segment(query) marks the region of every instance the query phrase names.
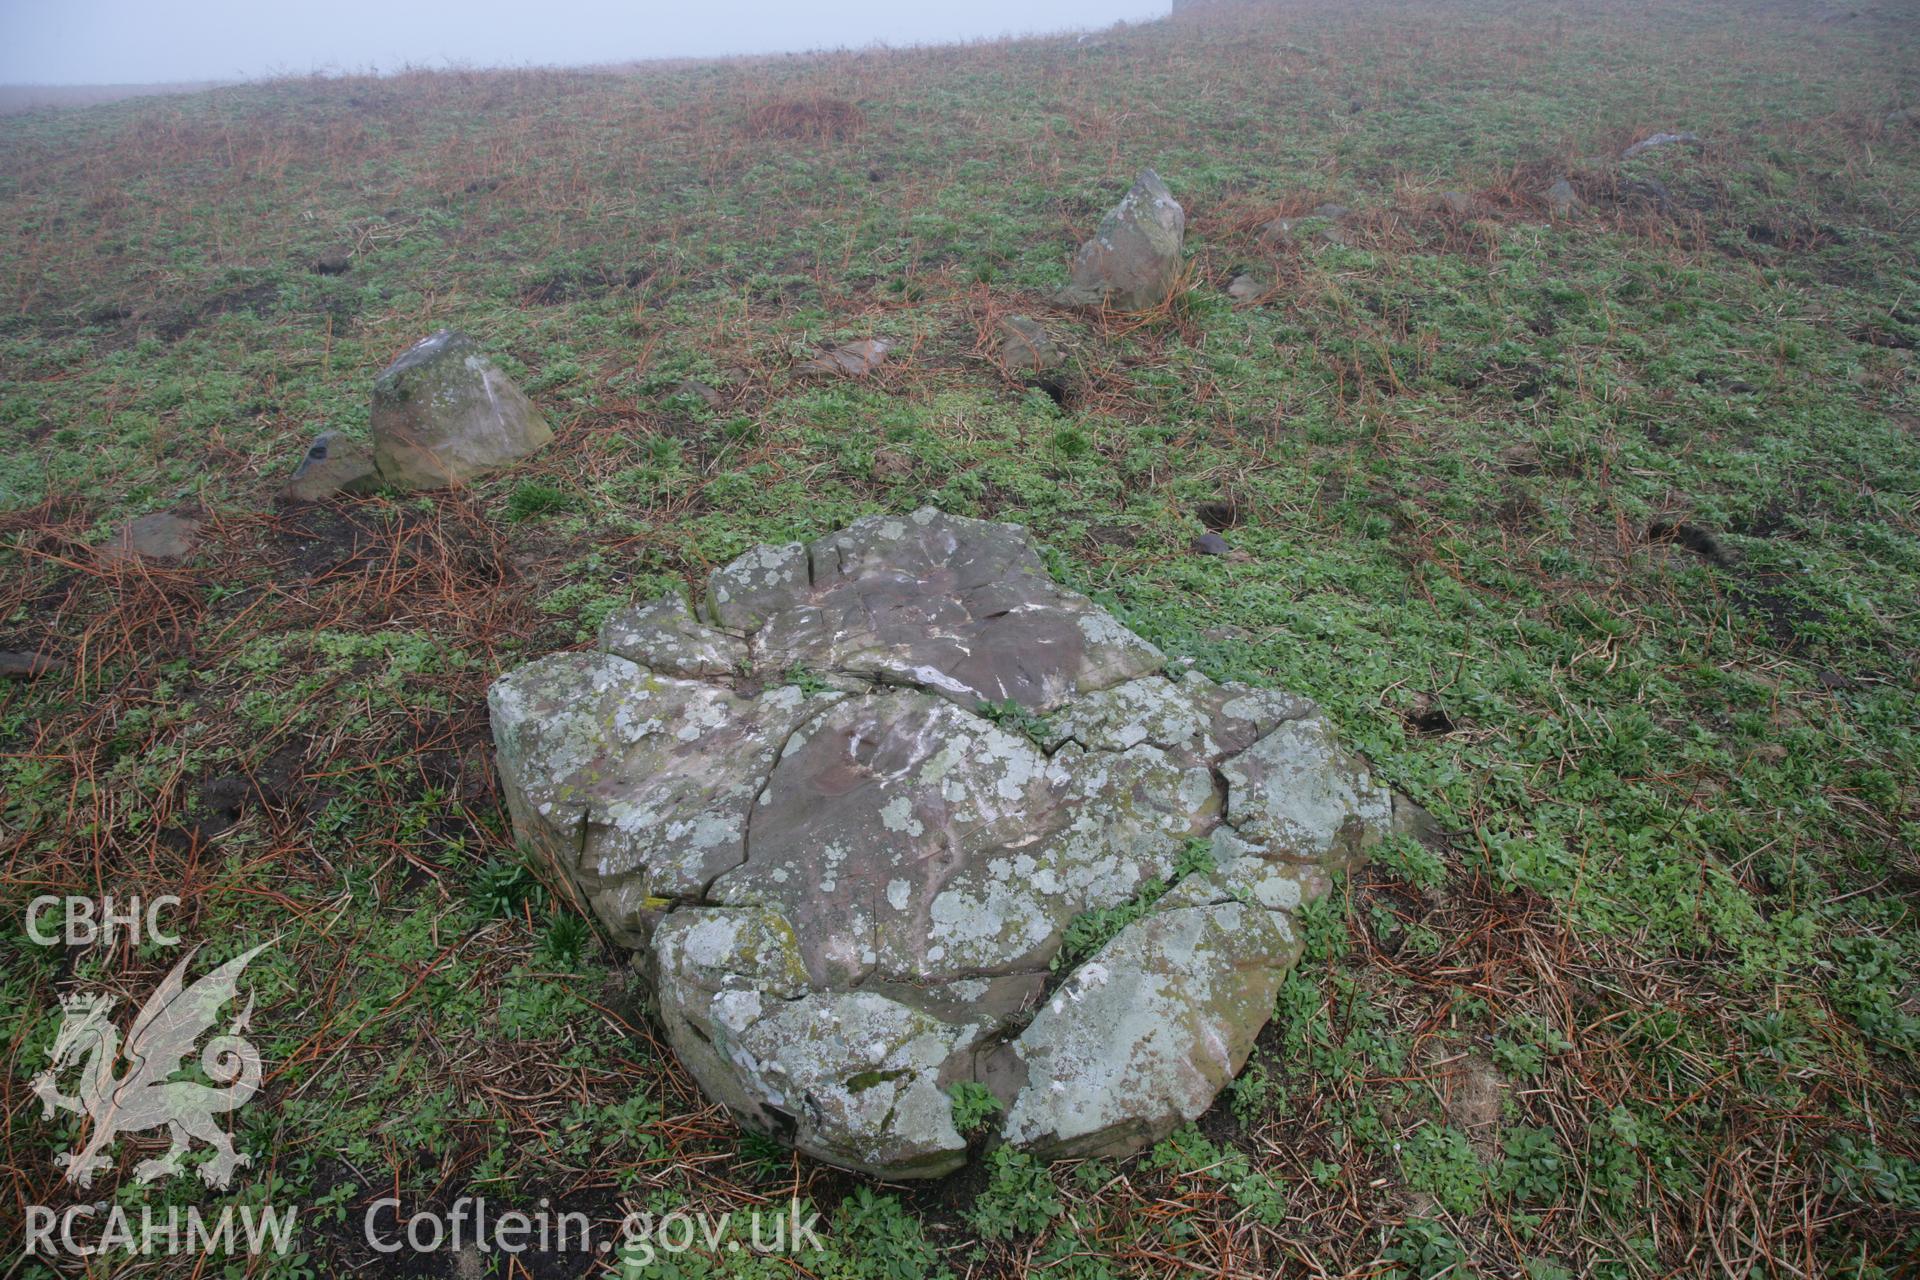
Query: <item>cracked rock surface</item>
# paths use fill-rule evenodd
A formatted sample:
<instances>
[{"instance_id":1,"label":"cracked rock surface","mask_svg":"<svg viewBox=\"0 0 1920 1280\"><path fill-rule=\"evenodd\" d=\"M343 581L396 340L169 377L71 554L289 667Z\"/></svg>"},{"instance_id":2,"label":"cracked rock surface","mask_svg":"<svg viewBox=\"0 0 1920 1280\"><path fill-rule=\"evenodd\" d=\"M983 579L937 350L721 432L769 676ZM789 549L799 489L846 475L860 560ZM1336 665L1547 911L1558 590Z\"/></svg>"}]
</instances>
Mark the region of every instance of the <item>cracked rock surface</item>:
<instances>
[{"instance_id":1,"label":"cracked rock surface","mask_svg":"<svg viewBox=\"0 0 1920 1280\"><path fill-rule=\"evenodd\" d=\"M489 692L498 763L517 835L565 870L615 939L640 951L669 1041L701 1086L747 1125L834 1164L892 1178L942 1175L969 1158L946 1091L960 1081L982 1082L1003 1103L1000 1137L1044 1155L1126 1154L1200 1114L1243 1064L1300 949L1294 914L1391 827L1392 799L1303 697L1168 672L1163 655L1087 599L1052 582L1024 528L923 511L866 519L812 543L758 548L714 572L697 611L673 596L609 619L598 652L553 655L506 674ZM1130 920L1102 941L1094 920Z\"/></svg>"}]
</instances>

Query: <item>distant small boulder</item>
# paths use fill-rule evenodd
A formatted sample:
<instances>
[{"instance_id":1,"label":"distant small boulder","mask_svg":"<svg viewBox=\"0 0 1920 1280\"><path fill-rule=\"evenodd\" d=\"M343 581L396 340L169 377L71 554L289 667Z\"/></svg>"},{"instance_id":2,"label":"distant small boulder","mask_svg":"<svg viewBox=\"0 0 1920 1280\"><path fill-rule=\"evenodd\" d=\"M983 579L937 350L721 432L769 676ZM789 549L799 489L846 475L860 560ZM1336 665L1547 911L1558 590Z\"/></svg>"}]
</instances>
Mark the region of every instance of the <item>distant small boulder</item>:
<instances>
[{"instance_id":1,"label":"distant small boulder","mask_svg":"<svg viewBox=\"0 0 1920 1280\"><path fill-rule=\"evenodd\" d=\"M804 362L802 369L808 372L860 377L870 374L884 362L893 344L883 339L866 339L838 347Z\"/></svg>"},{"instance_id":2,"label":"distant small boulder","mask_svg":"<svg viewBox=\"0 0 1920 1280\"><path fill-rule=\"evenodd\" d=\"M372 414L375 465L383 482L406 489L429 489L464 483L532 453L553 440L553 432L524 394L480 350L473 340L452 330L442 330L415 344L379 376L374 387Z\"/></svg>"},{"instance_id":3,"label":"distant small boulder","mask_svg":"<svg viewBox=\"0 0 1920 1280\"><path fill-rule=\"evenodd\" d=\"M1234 277L1228 286L1226 291L1230 297L1239 302L1249 302L1257 300L1271 291L1271 286L1249 274L1241 274Z\"/></svg>"},{"instance_id":4,"label":"distant small boulder","mask_svg":"<svg viewBox=\"0 0 1920 1280\"><path fill-rule=\"evenodd\" d=\"M1147 311L1163 305L1171 299L1180 282L1183 264L1185 213L1158 175L1152 169L1144 170L1124 198L1105 215L1094 237L1082 244L1073 263L1070 282L1059 298L1066 305L1111 307L1128 311Z\"/></svg>"},{"instance_id":5,"label":"distant small boulder","mask_svg":"<svg viewBox=\"0 0 1920 1280\"><path fill-rule=\"evenodd\" d=\"M1558 179L1540 193L1540 197L1546 204L1551 214L1557 218L1570 217L1582 207L1582 203L1569 180L1563 177Z\"/></svg>"},{"instance_id":6,"label":"distant small boulder","mask_svg":"<svg viewBox=\"0 0 1920 1280\"><path fill-rule=\"evenodd\" d=\"M1687 131L1679 132L1661 132L1655 133L1627 147L1620 155L1621 160L1631 159L1648 151L1676 144L1699 146L1704 145L1698 134Z\"/></svg>"},{"instance_id":7,"label":"distant small boulder","mask_svg":"<svg viewBox=\"0 0 1920 1280\"><path fill-rule=\"evenodd\" d=\"M312 273L325 276L345 275L351 268L351 250L344 248L337 248L321 254L312 260L310 267Z\"/></svg>"}]
</instances>

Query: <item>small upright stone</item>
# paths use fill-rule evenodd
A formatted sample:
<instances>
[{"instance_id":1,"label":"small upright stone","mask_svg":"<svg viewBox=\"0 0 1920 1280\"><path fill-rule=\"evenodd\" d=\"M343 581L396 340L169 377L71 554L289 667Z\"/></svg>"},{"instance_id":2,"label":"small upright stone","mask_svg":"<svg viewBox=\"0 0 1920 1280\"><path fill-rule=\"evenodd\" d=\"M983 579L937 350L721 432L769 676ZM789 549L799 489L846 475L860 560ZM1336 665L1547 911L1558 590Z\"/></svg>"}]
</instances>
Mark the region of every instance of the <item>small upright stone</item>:
<instances>
[{"instance_id":1,"label":"small upright stone","mask_svg":"<svg viewBox=\"0 0 1920 1280\"><path fill-rule=\"evenodd\" d=\"M1569 218L1581 207L1582 203L1570 182L1564 177L1557 180L1539 194L1547 205L1552 216L1556 218Z\"/></svg>"},{"instance_id":2,"label":"small upright stone","mask_svg":"<svg viewBox=\"0 0 1920 1280\"><path fill-rule=\"evenodd\" d=\"M1144 170L1124 198L1103 219L1095 236L1080 247L1073 264L1070 283L1060 297L1068 305L1113 307L1121 310L1146 311L1165 304L1173 295L1179 283L1183 263L1184 213L1156 172Z\"/></svg>"},{"instance_id":3,"label":"small upright stone","mask_svg":"<svg viewBox=\"0 0 1920 1280\"><path fill-rule=\"evenodd\" d=\"M412 489L432 489L462 483L530 454L553 440L553 433L525 395L465 335L443 329L416 344L384 371L375 383L372 412L375 466L385 483Z\"/></svg>"}]
</instances>

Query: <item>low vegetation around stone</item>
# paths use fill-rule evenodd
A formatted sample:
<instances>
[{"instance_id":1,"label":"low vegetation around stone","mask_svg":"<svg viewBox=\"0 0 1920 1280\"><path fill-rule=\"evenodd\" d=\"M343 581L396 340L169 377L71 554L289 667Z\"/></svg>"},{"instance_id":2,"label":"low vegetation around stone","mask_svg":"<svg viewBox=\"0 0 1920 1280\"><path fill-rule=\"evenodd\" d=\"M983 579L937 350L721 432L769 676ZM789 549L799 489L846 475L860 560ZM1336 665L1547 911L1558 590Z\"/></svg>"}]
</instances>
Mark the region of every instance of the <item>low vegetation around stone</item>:
<instances>
[{"instance_id":1,"label":"low vegetation around stone","mask_svg":"<svg viewBox=\"0 0 1920 1280\"><path fill-rule=\"evenodd\" d=\"M0 119L0 846L9 919L38 894L180 895L171 925L214 963L270 942L248 969L261 1091L226 1122L253 1161L224 1192L179 1177L151 1203L302 1205L300 1246L286 1256L123 1259L125 1275L387 1275L360 1230L368 1204L557 1206L612 1224L629 1209L817 1208L824 1250L793 1259L705 1245L627 1276L810 1276L1901 1277L1920 1267L1920 693L1920 302L1916 31L1897 6L1733 0L1538 5L1274 2L1086 36L618 72L469 72L285 81ZM1266 1023L1214 1104L1127 1154L1034 1143L1017 1089L937 1072L912 1101L962 1170L907 1186L800 1154L711 1100L622 924L515 832L488 722L487 690L540 662L606 666L640 633L700 642L688 609L725 565L921 510L1026 527L1044 578L1212 686L1296 693L1405 805L1364 863L1288 913L1300 957L1247 1019ZM76 1203L55 1162L85 1134L32 1095L71 990L109 991L136 1008L178 957L149 941L46 947L0 939L6 1205ZM380 374L443 329L527 399L526 432L473 474L417 483L381 469ZM798 645L729 687L764 710L897 701L1042 759L1078 729L1050 700L847 690L836 663ZM1069 960L1019 966L1048 999L1198 912L1178 905L1230 860L1185 866L1180 834L1149 881L1047 915ZM1180 209L1179 266L1152 297L1074 296L1081 248L1149 170ZM550 1251L516 1259L512 1275L602 1275L611 1260ZM698 914L655 886L625 887L629 924ZM96 1185L125 1184L166 1138L127 1134ZM839 1077L875 1099L905 1080L886 1062Z\"/></svg>"}]
</instances>

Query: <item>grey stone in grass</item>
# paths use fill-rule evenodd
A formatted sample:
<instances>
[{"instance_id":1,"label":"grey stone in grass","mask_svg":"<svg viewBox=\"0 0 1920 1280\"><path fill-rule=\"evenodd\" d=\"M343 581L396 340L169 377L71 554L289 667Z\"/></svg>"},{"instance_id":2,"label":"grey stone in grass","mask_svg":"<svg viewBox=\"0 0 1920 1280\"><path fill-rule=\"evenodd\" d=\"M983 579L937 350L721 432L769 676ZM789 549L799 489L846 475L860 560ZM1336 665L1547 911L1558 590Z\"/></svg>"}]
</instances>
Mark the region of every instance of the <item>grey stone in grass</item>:
<instances>
[{"instance_id":1,"label":"grey stone in grass","mask_svg":"<svg viewBox=\"0 0 1920 1280\"><path fill-rule=\"evenodd\" d=\"M363 444L339 432L330 431L320 434L307 449L282 492L289 499L306 502L319 501L339 493L366 493L379 488L380 480L371 451Z\"/></svg>"},{"instance_id":2,"label":"grey stone in grass","mask_svg":"<svg viewBox=\"0 0 1920 1280\"><path fill-rule=\"evenodd\" d=\"M1180 283L1183 267L1184 211L1157 174L1150 169L1143 171L1121 201L1103 217L1094 237L1082 244L1074 259L1069 284L1059 297L1066 305L1111 307L1123 311L1148 311L1168 303Z\"/></svg>"},{"instance_id":3,"label":"grey stone in grass","mask_svg":"<svg viewBox=\"0 0 1920 1280\"><path fill-rule=\"evenodd\" d=\"M668 1041L700 1085L748 1126L833 1164L894 1178L941 1175L968 1159L946 1091L960 1080L982 1082L1005 1106L1000 1137L1045 1154L1126 1153L1200 1113L1242 1064L1299 949L1294 914L1390 827L1391 799L1303 697L1166 673L1161 654L1087 599L1052 582L1024 529L923 511L866 518L814 542L756 549L714 572L699 611L674 596L608 619L598 653L553 655L505 675L489 692L497 758L516 832L569 876L615 938L641 952ZM1152 903L1092 955L1062 957L1068 935L1084 911ZM1211 869L1177 875L1193 842L1212 850Z\"/></svg>"},{"instance_id":4,"label":"grey stone in grass","mask_svg":"<svg viewBox=\"0 0 1920 1280\"><path fill-rule=\"evenodd\" d=\"M1704 145L1698 134L1690 131L1657 132L1634 143L1622 151L1620 159L1624 160L1631 159L1648 151L1677 144L1691 145L1697 147Z\"/></svg>"},{"instance_id":5,"label":"grey stone in grass","mask_svg":"<svg viewBox=\"0 0 1920 1280\"><path fill-rule=\"evenodd\" d=\"M809 372L856 377L863 377L872 373L886 360L893 344L884 339L866 339L834 348L805 362L801 368Z\"/></svg>"},{"instance_id":6,"label":"grey stone in grass","mask_svg":"<svg viewBox=\"0 0 1920 1280\"><path fill-rule=\"evenodd\" d=\"M381 374L375 383L372 408L373 458L382 481L404 489L432 489L463 483L529 455L554 439L551 429L524 395L469 338L451 330L442 330L415 344Z\"/></svg>"},{"instance_id":7,"label":"grey stone in grass","mask_svg":"<svg viewBox=\"0 0 1920 1280\"><path fill-rule=\"evenodd\" d=\"M100 549L100 556L109 563L131 564L146 561L177 563L185 560L198 549L202 524L198 519L166 513L156 513L138 517L121 526L112 540Z\"/></svg>"},{"instance_id":8,"label":"grey stone in grass","mask_svg":"<svg viewBox=\"0 0 1920 1280\"><path fill-rule=\"evenodd\" d=\"M1236 301L1247 302L1258 300L1271 291L1271 286L1249 274L1235 275L1225 291Z\"/></svg>"},{"instance_id":9,"label":"grey stone in grass","mask_svg":"<svg viewBox=\"0 0 1920 1280\"><path fill-rule=\"evenodd\" d=\"M1562 176L1540 192L1540 197L1546 204L1551 214L1557 218L1570 217L1582 208L1583 204L1569 180Z\"/></svg>"},{"instance_id":10,"label":"grey stone in grass","mask_svg":"<svg viewBox=\"0 0 1920 1280\"><path fill-rule=\"evenodd\" d=\"M999 326L1000 336L999 359L1009 372L1018 373L1042 372L1059 366L1065 358L1039 322L1023 315L1002 317Z\"/></svg>"}]
</instances>

